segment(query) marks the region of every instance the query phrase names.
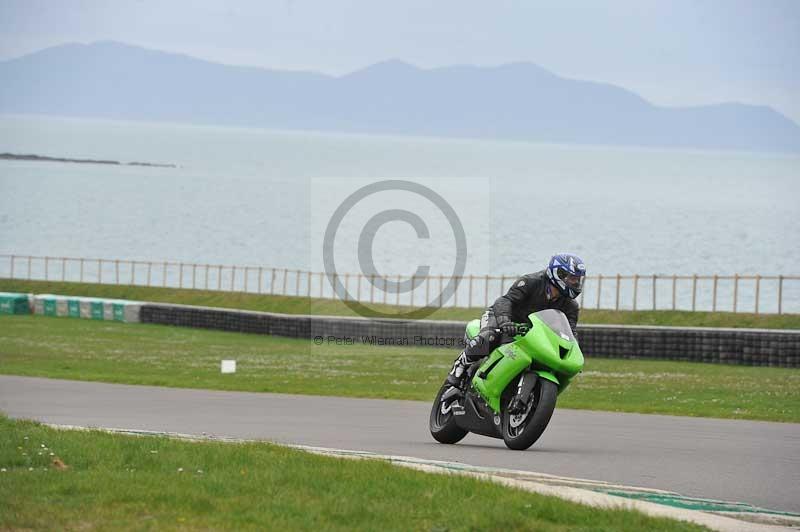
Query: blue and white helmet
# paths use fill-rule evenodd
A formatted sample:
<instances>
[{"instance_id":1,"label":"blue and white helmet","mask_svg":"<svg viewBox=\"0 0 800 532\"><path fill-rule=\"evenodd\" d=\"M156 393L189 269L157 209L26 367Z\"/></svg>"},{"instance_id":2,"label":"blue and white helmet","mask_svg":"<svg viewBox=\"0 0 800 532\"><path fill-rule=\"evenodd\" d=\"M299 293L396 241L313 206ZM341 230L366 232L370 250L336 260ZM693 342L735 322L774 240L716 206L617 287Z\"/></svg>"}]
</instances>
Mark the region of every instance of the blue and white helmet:
<instances>
[{"instance_id":1,"label":"blue and white helmet","mask_svg":"<svg viewBox=\"0 0 800 532\"><path fill-rule=\"evenodd\" d=\"M581 293L586 274L586 268L582 259L576 255L570 254L557 254L552 257L546 270L546 273L550 281L559 291L564 296L574 299Z\"/></svg>"}]
</instances>

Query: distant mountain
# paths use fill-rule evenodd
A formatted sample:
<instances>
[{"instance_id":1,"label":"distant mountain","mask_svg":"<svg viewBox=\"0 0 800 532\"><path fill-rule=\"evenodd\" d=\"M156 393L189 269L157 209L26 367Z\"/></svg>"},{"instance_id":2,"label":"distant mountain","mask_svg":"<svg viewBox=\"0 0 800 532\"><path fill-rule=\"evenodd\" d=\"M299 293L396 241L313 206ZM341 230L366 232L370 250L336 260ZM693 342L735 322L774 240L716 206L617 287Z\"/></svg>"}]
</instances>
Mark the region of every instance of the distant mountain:
<instances>
[{"instance_id":1,"label":"distant mountain","mask_svg":"<svg viewBox=\"0 0 800 532\"><path fill-rule=\"evenodd\" d=\"M92 117L368 133L527 140L550 142L800 152L800 126L771 108L733 103L681 108L656 107L630 91L612 85L563 78L531 63L516 63L493 67L455 66L424 70L397 60L382 62L341 77L311 73L222 65L185 56L140 48L115 42L97 42L89 45L66 44L0 63L0 112L66 115Z\"/></svg>"}]
</instances>

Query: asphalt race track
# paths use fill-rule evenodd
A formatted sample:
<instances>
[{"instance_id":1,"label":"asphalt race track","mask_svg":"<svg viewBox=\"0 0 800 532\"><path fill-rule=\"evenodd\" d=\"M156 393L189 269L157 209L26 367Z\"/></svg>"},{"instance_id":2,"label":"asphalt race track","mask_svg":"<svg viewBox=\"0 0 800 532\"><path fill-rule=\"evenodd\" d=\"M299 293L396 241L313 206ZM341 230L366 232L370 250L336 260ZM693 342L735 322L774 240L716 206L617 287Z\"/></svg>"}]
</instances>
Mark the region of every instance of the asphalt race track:
<instances>
[{"instance_id":1,"label":"asphalt race track","mask_svg":"<svg viewBox=\"0 0 800 532\"><path fill-rule=\"evenodd\" d=\"M253 439L461 462L472 465L516 469L675 491L682 495L748 503L774 510L800 512L800 424L792 424L582 411L557 409L543 437L527 452L508 451L502 441L471 435L455 445L440 445L430 437L427 427L430 404L420 402L339 398L161 388L7 376L0 376L0 410L13 417L34 419L56 424L163 431Z\"/></svg>"}]
</instances>

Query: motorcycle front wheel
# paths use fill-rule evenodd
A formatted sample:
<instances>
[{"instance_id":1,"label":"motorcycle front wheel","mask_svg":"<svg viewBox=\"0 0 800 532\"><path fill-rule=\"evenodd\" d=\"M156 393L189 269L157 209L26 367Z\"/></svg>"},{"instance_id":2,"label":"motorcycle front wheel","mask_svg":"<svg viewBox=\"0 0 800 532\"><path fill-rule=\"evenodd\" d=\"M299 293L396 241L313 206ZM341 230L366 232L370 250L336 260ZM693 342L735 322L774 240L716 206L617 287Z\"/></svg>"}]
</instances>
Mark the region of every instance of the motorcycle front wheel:
<instances>
[{"instance_id":1,"label":"motorcycle front wheel","mask_svg":"<svg viewBox=\"0 0 800 532\"><path fill-rule=\"evenodd\" d=\"M557 387L555 383L543 378L539 378L528 399L526 411L520 414L513 415L509 413L507 408L511 398L505 400L502 415L502 431L503 439L507 447L514 450L526 450L537 441L547 426L555 409L557 394Z\"/></svg>"}]
</instances>

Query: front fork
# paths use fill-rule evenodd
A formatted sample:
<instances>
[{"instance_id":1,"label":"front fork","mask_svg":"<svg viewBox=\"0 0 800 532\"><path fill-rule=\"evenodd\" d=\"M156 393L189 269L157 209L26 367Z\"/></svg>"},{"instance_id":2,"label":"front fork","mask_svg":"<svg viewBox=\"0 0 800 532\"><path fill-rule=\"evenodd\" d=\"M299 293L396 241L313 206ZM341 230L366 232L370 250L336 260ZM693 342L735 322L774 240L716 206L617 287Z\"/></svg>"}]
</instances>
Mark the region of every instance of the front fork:
<instances>
[{"instance_id":1,"label":"front fork","mask_svg":"<svg viewBox=\"0 0 800 532\"><path fill-rule=\"evenodd\" d=\"M528 402L532 399L532 392L539 378L538 374L533 371L529 370L522 373L520 377L515 395L511 400L508 407L508 412L513 415L525 412L528 406Z\"/></svg>"}]
</instances>

